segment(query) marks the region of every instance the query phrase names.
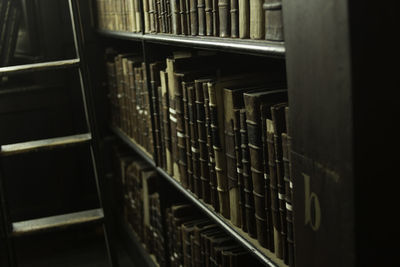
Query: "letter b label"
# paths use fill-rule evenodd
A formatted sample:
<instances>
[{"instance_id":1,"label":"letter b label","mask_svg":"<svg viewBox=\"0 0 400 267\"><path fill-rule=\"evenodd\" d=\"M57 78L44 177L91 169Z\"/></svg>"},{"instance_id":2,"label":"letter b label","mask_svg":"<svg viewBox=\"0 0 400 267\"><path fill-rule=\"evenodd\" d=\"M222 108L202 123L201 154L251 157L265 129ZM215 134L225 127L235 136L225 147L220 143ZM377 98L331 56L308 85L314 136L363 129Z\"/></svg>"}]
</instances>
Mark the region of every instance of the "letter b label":
<instances>
[{"instance_id":1,"label":"letter b label","mask_svg":"<svg viewBox=\"0 0 400 267\"><path fill-rule=\"evenodd\" d=\"M318 197L314 192L310 192L310 176L307 175L303 173L304 180L305 194L305 225L309 224L314 231L318 231L319 228L321 223L321 212L320 205Z\"/></svg>"}]
</instances>

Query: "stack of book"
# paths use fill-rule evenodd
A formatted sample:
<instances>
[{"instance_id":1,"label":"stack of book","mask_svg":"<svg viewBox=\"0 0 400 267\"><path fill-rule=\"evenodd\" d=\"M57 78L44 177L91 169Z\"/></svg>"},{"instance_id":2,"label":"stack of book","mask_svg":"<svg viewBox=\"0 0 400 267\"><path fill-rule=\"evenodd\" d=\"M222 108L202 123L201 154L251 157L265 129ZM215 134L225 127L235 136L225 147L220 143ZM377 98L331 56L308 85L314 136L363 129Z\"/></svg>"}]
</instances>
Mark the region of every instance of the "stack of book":
<instances>
[{"instance_id":1,"label":"stack of book","mask_svg":"<svg viewBox=\"0 0 400 267\"><path fill-rule=\"evenodd\" d=\"M286 263L293 262L292 188L290 170L290 146L291 142L288 121L288 112L287 93L284 75L281 71L247 71L239 70L237 64L234 72L217 56L212 56L191 52L177 52L164 61L149 63L153 108L155 151L157 164L164 169L184 187L240 228L251 237L258 240L259 244L273 252Z\"/></svg>"},{"instance_id":2,"label":"stack of book","mask_svg":"<svg viewBox=\"0 0 400 267\"><path fill-rule=\"evenodd\" d=\"M140 0L96 0L97 7L98 23L99 28L104 30L121 31L133 32L136 33L141 32L141 17Z\"/></svg>"},{"instance_id":3,"label":"stack of book","mask_svg":"<svg viewBox=\"0 0 400 267\"><path fill-rule=\"evenodd\" d=\"M0 67L8 66L14 54L18 37L19 27L22 13L21 8L19 1L5 0L0 0Z\"/></svg>"},{"instance_id":4,"label":"stack of book","mask_svg":"<svg viewBox=\"0 0 400 267\"><path fill-rule=\"evenodd\" d=\"M109 96L111 107L111 122L113 126L117 127L123 131L133 140L152 156L153 153L153 139L149 95L147 85L146 67L142 59L142 57L134 54L124 54L114 55L111 51L108 55L107 69L108 77Z\"/></svg>"}]
</instances>

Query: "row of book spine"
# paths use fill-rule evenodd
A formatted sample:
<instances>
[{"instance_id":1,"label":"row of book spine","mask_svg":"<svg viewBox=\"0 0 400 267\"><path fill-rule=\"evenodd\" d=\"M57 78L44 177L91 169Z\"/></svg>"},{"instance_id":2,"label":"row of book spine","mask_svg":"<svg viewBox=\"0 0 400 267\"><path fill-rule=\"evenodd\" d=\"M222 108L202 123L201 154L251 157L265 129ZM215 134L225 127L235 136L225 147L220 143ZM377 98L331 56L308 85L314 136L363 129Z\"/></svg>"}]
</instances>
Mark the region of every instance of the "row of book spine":
<instances>
[{"instance_id":1,"label":"row of book spine","mask_svg":"<svg viewBox=\"0 0 400 267\"><path fill-rule=\"evenodd\" d=\"M5 0L1 0L0 3L0 67L8 66L10 63L14 54L18 38L19 27L21 19L22 12L21 7L19 1Z\"/></svg>"},{"instance_id":2,"label":"row of book spine","mask_svg":"<svg viewBox=\"0 0 400 267\"><path fill-rule=\"evenodd\" d=\"M132 32L136 33L141 32L141 13L140 0L96 0L97 7L98 25L100 29L116 31L123 31Z\"/></svg>"},{"instance_id":3,"label":"row of book spine","mask_svg":"<svg viewBox=\"0 0 400 267\"><path fill-rule=\"evenodd\" d=\"M195 207L189 204L172 204L164 208L161 204L167 196L161 189L156 171L151 166L133 156L122 153L116 149L115 154L116 172L120 182L120 191L123 195L123 214L126 221L144 245L147 252L154 255L159 266L183 266L187 267L214 266L238 267L248 263L252 266L261 266L261 263L256 261L240 244L235 241L210 220L194 212Z\"/></svg>"},{"instance_id":4,"label":"row of book spine","mask_svg":"<svg viewBox=\"0 0 400 267\"><path fill-rule=\"evenodd\" d=\"M107 71L108 75L108 95L110 100L111 124L125 132L131 138L151 155L154 153L153 136L153 130L151 120L150 101L148 88L147 84L146 67L142 60L142 57L132 54L122 54L116 55L112 51L108 53Z\"/></svg>"},{"instance_id":5,"label":"row of book spine","mask_svg":"<svg viewBox=\"0 0 400 267\"><path fill-rule=\"evenodd\" d=\"M215 210L258 241L260 245L268 249L293 267L294 248L292 214L292 188L290 178L290 137L288 119L287 93L283 76L280 72L240 72L223 71L224 63L220 67L217 62L224 62L214 55L204 55L186 52L178 52L164 61L150 63L149 68L153 110L156 163L203 201L211 205Z\"/></svg>"},{"instance_id":6,"label":"row of book spine","mask_svg":"<svg viewBox=\"0 0 400 267\"><path fill-rule=\"evenodd\" d=\"M97 0L99 24L100 29L104 29L120 31L141 32L140 8L142 7L144 19L144 33L165 33L177 35L202 36L229 37L233 38L280 41L284 40L283 33L282 4L281 0L161 0L142 0L141 6L139 0Z\"/></svg>"},{"instance_id":7,"label":"row of book spine","mask_svg":"<svg viewBox=\"0 0 400 267\"><path fill-rule=\"evenodd\" d=\"M145 33L168 33L178 35L205 36L227 37L247 39L264 39L278 41L283 41L283 35L282 10L281 0L192 0L143 0Z\"/></svg>"}]
</instances>

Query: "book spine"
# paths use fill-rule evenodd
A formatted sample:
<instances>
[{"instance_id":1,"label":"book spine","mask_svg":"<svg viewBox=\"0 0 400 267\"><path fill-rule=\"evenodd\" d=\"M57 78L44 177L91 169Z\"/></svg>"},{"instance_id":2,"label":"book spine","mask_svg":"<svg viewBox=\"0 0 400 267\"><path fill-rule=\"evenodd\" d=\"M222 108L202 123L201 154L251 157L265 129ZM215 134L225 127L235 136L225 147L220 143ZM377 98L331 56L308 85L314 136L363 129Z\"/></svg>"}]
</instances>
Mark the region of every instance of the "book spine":
<instances>
[{"instance_id":1,"label":"book spine","mask_svg":"<svg viewBox=\"0 0 400 267\"><path fill-rule=\"evenodd\" d=\"M161 84L162 88L162 97L163 115L164 141L165 145L166 165L166 171L170 174L172 174L172 168L173 168L171 152L171 130L170 126L169 99L170 99L168 89L168 76L166 72L164 71L160 71Z\"/></svg>"},{"instance_id":2,"label":"book spine","mask_svg":"<svg viewBox=\"0 0 400 267\"><path fill-rule=\"evenodd\" d=\"M190 0L190 12L191 30L191 35L194 36L198 35L199 26L198 25L198 0Z\"/></svg>"},{"instance_id":3,"label":"book spine","mask_svg":"<svg viewBox=\"0 0 400 267\"><path fill-rule=\"evenodd\" d=\"M167 24L166 31L168 33L172 33L172 19L171 4L170 0L166 0L166 20Z\"/></svg>"},{"instance_id":4,"label":"book spine","mask_svg":"<svg viewBox=\"0 0 400 267\"><path fill-rule=\"evenodd\" d=\"M247 121L246 113L246 109L240 109L240 128L241 140L242 162L243 178L245 201L245 207L246 217L247 231L250 237L257 237L256 225L255 220L255 212L253 190L253 185L251 180L250 165L250 153L249 155L248 141L247 126L246 119Z\"/></svg>"},{"instance_id":5,"label":"book spine","mask_svg":"<svg viewBox=\"0 0 400 267\"><path fill-rule=\"evenodd\" d=\"M230 37L230 11L230 0L218 0L219 21L219 37Z\"/></svg>"},{"instance_id":6,"label":"book spine","mask_svg":"<svg viewBox=\"0 0 400 267\"><path fill-rule=\"evenodd\" d=\"M286 202L285 197L286 195L284 177L284 169L282 157L283 157L282 146L282 132L286 131L285 126L286 126L285 119L285 111L286 103L281 104L277 104L271 107L272 120L274 125L274 147L276 167L277 181L278 191L279 207L281 236L282 250L282 257L286 263L288 258L287 251L287 236L286 213Z\"/></svg>"},{"instance_id":7,"label":"book spine","mask_svg":"<svg viewBox=\"0 0 400 267\"><path fill-rule=\"evenodd\" d=\"M154 2L152 0L148 0L149 9L148 14L149 12L149 19L150 29L150 33L154 33L156 32L155 21L155 9Z\"/></svg>"},{"instance_id":8,"label":"book spine","mask_svg":"<svg viewBox=\"0 0 400 267\"><path fill-rule=\"evenodd\" d=\"M229 200L229 196L228 183L225 171L226 171L225 161L224 144L224 138L223 107L223 103L222 90L216 90L216 83L211 82L208 83L211 126L212 138L215 160L215 168L217 179L220 213L226 218L229 219L230 217Z\"/></svg>"},{"instance_id":9,"label":"book spine","mask_svg":"<svg viewBox=\"0 0 400 267\"><path fill-rule=\"evenodd\" d=\"M206 32L206 24L205 1L207 0L198 0L198 6L197 4L198 12L198 35L200 36L204 36Z\"/></svg>"},{"instance_id":10,"label":"book spine","mask_svg":"<svg viewBox=\"0 0 400 267\"><path fill-rule=\"evenodd\" d=\"M284 41L283 30L282 5L282 1L280 0L265 0L263 6L263 8L265 12L265 39L267 40L278 41Z\"/></svg>"},{"instance_id":11,"label":"book spine","mask_svg":"<svg viewBox=\"0 0 400 267\"><path fill-rule=\"evenodd\" d=\"M182 81L182 75L178 74L175 74L176 79L175 101L176 114L177 124L177 146L178 148L177 163L179 167L180 176L182 185L186 188L188 183L187 177L187 173L186 144L186 135L185 131L184 110L183 94Z\"/></svg>"},{"instance_id":12,"label":"book spine","mask_svg":"<svg viewBox=\"0 0 400 267\"><path fill-rule=\"evenodd\" d=\"M230 15L231 21L230 26L231 24L231 37L235 38L239 37L239 15L238 0L230 0Z\"/></svg>"},{"instance_id":13,"label":"book spine","mask_svg":"<svg viewBox=\"0 0 400 267\"><path fill-rule=\"evenodd\" d=\"M179 11L180 16L181 30L181 34L186 35L188 35L187 22L186 11L187 7L186 4L186 0L180 0L180 13Z\"/></svg>"},{"instance_id":14,"label":"book spine","mask_svg":"<svg viewBox=\"0 0 400 267\"><path fill-rule=\"evenodd\" d=\"M166 0L161 0L161 4L160 2L161 8L161 15L162 31L163 33L167 33L167 13Z\"/></svg>"},{"instance_id":15,"label":"book spine","mask_svg":"<svg viewBox=\"0 0 400 267\"><path fill-rule=\"evenodd\" d=\"M203 84L204 109L205 111L205 124L207 140L208 160L208 164L210 184L210 204L214 207L215 211L219 211L219 200L217 188L217 181L215 169L215 159L213 145L212 137L211 118L211 113L210 109L209 100L208 83Z\"/></svg>"},{"instance_id":16,"label":"book spine","mask_svg":"<svg viewBox=\"0 0 400 267\"><path fill-rule=\"evenodd\" d=\"M180 11L180 1L178 0L171 0L171 4L172 22L172 34L173 34L177 35L181 33L181 25L180 18L181 20Z\"/></svg>"},{"instance_id":17,"label":"book spine","mask_svg":"<svg viewBox=\"0 0 400 267\"><path fill-rule=\"evenodd\" d=\"M262 104L260 112L261 116L261 131L262 149L263 167L263 172L265 183L264 182L265 202L266 226L266 238L267 246L270 251L274 252L274 234L272 218L271 203L271 199L270 178L268 164L269 157L268 156L268 143L266 138L267 134L267 127L266 122L267 114L266 110L267 106Z\"/></svg>"},{"instance_id":18,"label":"book spine","mask_svg":"<svg viewBox=\"0 0 400 267\"><path fill-rule=\"evenodd\" d=\"M157 88L158 93L157 98L157 102L159 115L160 139L160 159L159 166L164 169L166 168L165 159L165 150L164 131L164 124L163 120L164 116L163 112L162 95L162 88L160 84Z\"/></svg>"},{"instance_id":19,"label":"book spine","mask_svg":"<svg viewBox=\"0 0 400 267\"><path fill-rule=\"evenodd\" d=\"M182 83L183 93L183 103L184 113L185 135L186 159L187 167L186 171L187 173L186 184L184 184L185 188L191 190L193 193L193 174L192 159L192 155L190 147L191 147L191 140L189 110L188 101L189 103L188 96L188 89L185 82Z\"/></svg>"},{"instance_id":20,"label":"book spine","mask_svg":"<svg viewBox=\"0 0 400 267\"><path fill-rule=\"evenodd\" d=\"M190 146L192 157L193 179L193 192L199 197L201 197L202 193L201 194L200 165L199 159L200 157L200 153L198 139L197 119L196 108L196 103L195 105L196 98L194 84L191 84L188 88L188 103L189 119L191 139L191 148Z\"/></svg>"},{"instance_id":21,"label":"book spine","mask_svg":"<svg viewBox=\"0 0 400 267\"><path fill-rule=\"evenodd\" d=\"M235 157L237 178L238 196L238 212L240 220L241 225L241 229L246 232L247 232L246 214L245 209L245 205L244 182L243 177L242 154L241 148L240 117L240 109L235 109L233 115L233 121L234 143Z\"/></svg>"},{"instance_id":22,"label":"book spine","mask_svg":"<svg viewBox=\"0 0 400 267\"><path fill-rule=\"evenodd\" d=\"M263 1L264 0L251 0L250 3L250 38L253 39L264 39L265 33L264 12L262 7Z\"/></svg>"},{"instance_id":23,"label":"book spine","mask_svg":"<svg viewBox=\"0 0 400 267\"><path fill-rule=\"evenodd\" d=\"M162 158L161 147L160 114L158 102L158 92L159 80L157 80L158 75L159 71L157 64L158 63L151 63L149 69L150 67L150 83L152 95L153 116L155 129L154 128L155 141L156 141L155 145L157 157L157 165L160 166L161 164Z\"/></svg>"},{"instance_id":24,"label":"book spine","mask_svg":"<svg viewBox=\"0 0 400 267\"><path fill-rule=\"evenodd\" d=\"M158 23L157 22L158 26L158 32L163 32L163 28L162 13L162 5L161 0L156 0L157 19Z\"/></svg>"},{"instance_id":25,"label":"book spine","mask_svg":"<svg viewBox=\"0 0 400 267\"><path fill-rule=\"evenodd\" d=\"M205 34L208 36L212 36L213 34L213 4L212 0L205 0Z\"/></svg>"},{"instance_id":26,"label":"book spine","mask_svg":"<svg viewBox=\"0 0 400 267\"><path fill-rule=\"evenodd\" d=\"M245 96L245 101L247 121L248 144L249 148L251 164L251 174L253 185L253 193L254 199L257 234L257 238L260 245L264 247L267 247L267 238L266 234L267 230L265 207L265 192L262 148L261 129L262 131L260 113L260 105L254 96Z\"/></svg>"},{"instance_id":27,"label":"book spine","mask_svg":"<svg viewBox=\"0 0 400 267\"><path fill-rule=\"evenodd\" d=\"M149 0L143 0L143 6L142 4L143 10L144 19L145 33L150 33L150 24L149 7Z\"/></svg>"},{"instance_id":28,"label":"book spine","mask_svg":"<svg viewBox=\"0 0 400 267\"><path fill-rule=\"evenodd\" d=\"M220 23L219 16L218 0L212 0L212 19L213 31L212 29L213 36L219 36Z\"/></svg>"},{"instance_id":29,"label":"book spine","mask_svg":"<svg viewBox=\"0 0 400 267\"><path fill-rule=\"evenodd\" d=\"M278 186L276 168L274 141L274 129L273 123L271 119L266 119L267 129L267 135L266 139L268 144L268 162L270 177L271 202L272 221L274 228L274 245L275 253L278 258L282 258L282 242L280 224L279 204L278 191Z\"/></svg>"},{"instance_id":30,"label":"book spine","mask_svg":"<svg viewBox=\"0 0 400 267\"><path fill-rule=\"evenodd\" d=\"M142 32L141 13L141 10L139 1L141 0L135 0L135 4L136 18L136 32Z\"/></svg>"},{"instance_id":31,"label":"book spine","mask_svg":"<svg viewBox=\"0 0 400 267\"><path fill-rule=\"evenodd\" d=\"M188 33L188 35L192 35L191 32L192 27L192 23L190 15L191 7L191 2L189 2L193 0L185 0L186 4L186 8L185 12L186 18L186 26Z\"/></svg>"},{"instance_id":32,"label":"book spine","mask_svg":"<svg viewBox=\"0 0 400 267\"><path fill-rule=\"evenodd\" d=\"M132 124L131 107L130 102L131 104L130 84L128 60L127 58L123 58L122 62L123 68L123 74L124 94L124 101L125 111L127 119L127 124L126 133L128 136L132 136L131 132L132 126Z\"/></svg>"},{"instance_id":33,"label":"book spine","mask_svg":"<svg viewBox=\"0 0 400 267\"><path fill-rule=\"evenodd\" d=\"M196 99L196 107L198 138L199 154L200 172L201 190L202 194L201 197L205 203L210 203L210 187L208 161L207 138L206 134L205 121L204 97L203 92L203 85L207 86L207 83L199 81L195 81Z\"/></svg>"}]
</instances>

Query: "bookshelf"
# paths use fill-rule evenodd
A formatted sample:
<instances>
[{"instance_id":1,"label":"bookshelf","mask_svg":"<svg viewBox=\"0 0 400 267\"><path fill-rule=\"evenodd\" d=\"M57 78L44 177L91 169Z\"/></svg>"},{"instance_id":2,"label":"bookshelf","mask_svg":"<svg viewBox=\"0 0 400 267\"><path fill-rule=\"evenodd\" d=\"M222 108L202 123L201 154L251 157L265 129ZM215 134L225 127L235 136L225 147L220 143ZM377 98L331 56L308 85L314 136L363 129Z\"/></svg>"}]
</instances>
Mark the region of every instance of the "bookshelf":
<instances>
[{"instance_id":1,"label":"bookshelf","mask_svg":"<svg viewBox=\"0 0 400 267\"><path fill-rule=\"evenodd\" d=\"M141 42L145 51L152 44L181 47L187 47L282 59L286 62L290 116L293 141L292 153L293 161L295 224L296 266L379 266L390 265L397 261L395 249L400 229L393 220L371 215L371 210L384 214L391 214L395 208L398 182L377 182L376 177L392 177L396 171L395 157L384 157L392 147L391 141L396 140L393 122L399 112L394 94L381 88L398 88L397 69L390 66L390 62L397 62L398 52L393 34L397 21L394 12L389 12L389 6L378 6L371 1L365 1L361 7L347 0L309 1L301 0L297 1L283 1L285 43L247 40L236 40L208 37L177 36L162 34L135 34L98 30L99 36ZM162 170L157 168L161 174L212 218L251 250L254 246L224 220ZM138 148L114 129L117 135L136 151L143 154ZM255 255L266 263L272 260L259 250ZM306 189L310 189L310 202L306 203L304 193ZM313 216L306 218L307 206L311 206ZM390 229L390 237L383 235L381 229ZM385 36L385 41L373 40L378 36ZM374 123L379 124L378 130L372 130ZM382 51L391 51L390 57ZM318 202L319 213L316 208Z\"/></svg>"}]
</instances>

